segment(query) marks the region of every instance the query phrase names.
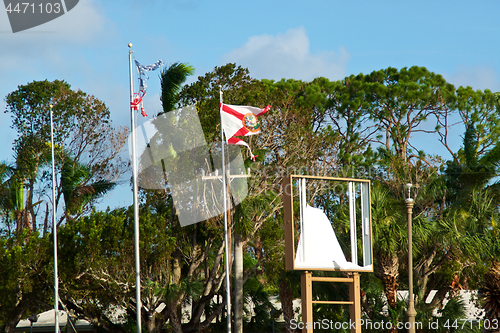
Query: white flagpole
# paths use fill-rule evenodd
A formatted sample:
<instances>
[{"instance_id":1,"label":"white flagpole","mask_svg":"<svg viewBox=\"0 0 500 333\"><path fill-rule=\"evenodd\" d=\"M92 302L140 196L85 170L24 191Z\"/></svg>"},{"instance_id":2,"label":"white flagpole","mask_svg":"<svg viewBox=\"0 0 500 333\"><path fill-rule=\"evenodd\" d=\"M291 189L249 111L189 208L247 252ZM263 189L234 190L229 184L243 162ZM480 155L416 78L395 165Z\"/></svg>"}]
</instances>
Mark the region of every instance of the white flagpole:
<instances>
[{"instance_id":1,"label":"white flagpole","mask_svg":"<svg viewBox=\"0 0 500 333\"><path fill-rule=\"evenodd\" d=\"M223 182L224 221L225 250L225 258L226 280L226 291L227 313L227 332L231 333L231 304L230 287L229 254L228 228L227 213L227 196L226 179L225 156L225 149L223 132L222 123L222 104L223 100L222 95L222 86L219 86L220 90L220 105L221 127L222 166Z\"/></svg>"},{"instance_id":2,"label":"white flagpole","mask_svg":"<svg viewBox=\"0 0 500 333\"><path fill-rule=\"evenodd\" d=\"M136 145L135 120L135 116L134 109L131 104L130 110L131 112L131 130L132 152L132 161L133 183L133 193L134 215L134 231L135 239L134 243L135 253L135 263L136 285L136 311L137 333L142 333L141 314L142 305L141 296L140 264L139 241L139 217L138 196L137 173ZM133 103L133 74L132 55L133 51L129 49L129 65L130 87L130 102ZM128 43L129 48L132 47L132 43Z\"/></svg>"},{"instance_id":3,"label":"white flagpole","mask_svg":"<svg viewBox=\"0 0 500 333\"><path fill-rule=\"evenodd\" d=\"M57 232L56 212L56 208L55 177L55 161L54 146L53 123L53 106L54 105L50 104L50 117L51 139L51 147L52 169L52 190L53 212L53 231L54 253L54 282L55 298L54 302L55 318L55 332L59 333L60 330L59 325L59 297L58 293L59 289L58 270Z\"/></svg>"}]
</instances>

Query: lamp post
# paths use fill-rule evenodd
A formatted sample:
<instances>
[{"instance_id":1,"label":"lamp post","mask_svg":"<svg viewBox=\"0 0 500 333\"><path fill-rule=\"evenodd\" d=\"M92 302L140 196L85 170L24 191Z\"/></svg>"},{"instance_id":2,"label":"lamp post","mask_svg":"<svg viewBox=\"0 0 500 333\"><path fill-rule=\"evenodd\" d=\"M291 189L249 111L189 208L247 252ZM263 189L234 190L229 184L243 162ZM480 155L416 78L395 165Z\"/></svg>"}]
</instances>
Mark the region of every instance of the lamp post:
<instances>
[{"instance_id":1,"label":"lamp post","mask_svg":"<svg viewBox=\"0 0 500 333\"><path fill-rule=\"evenodd\" d=\"M414 201L411 197L411 188L414 186L410 183L405 185L408 189L408 197L405 201L407 210L408 230L408 262L409 284L409 289L408 287L409 295L409 303L407 313L409 325L409 329L408 332L415 333L415 318L417 313L414 306L413 281L413 271L412 248L412 212Z\"/></svg>"},{"instance_id":2,"label":"lamp post","mask_svg":"<svg viewBox=\"0 0 500 333\"><path fill-rule=\"evenodd\" d=\"M30 333L34 332L33 331L33 323L36 323L38 319L38 315L32 315L28 317L28 319L30 322Z\"/></svg>"}]
</instances>

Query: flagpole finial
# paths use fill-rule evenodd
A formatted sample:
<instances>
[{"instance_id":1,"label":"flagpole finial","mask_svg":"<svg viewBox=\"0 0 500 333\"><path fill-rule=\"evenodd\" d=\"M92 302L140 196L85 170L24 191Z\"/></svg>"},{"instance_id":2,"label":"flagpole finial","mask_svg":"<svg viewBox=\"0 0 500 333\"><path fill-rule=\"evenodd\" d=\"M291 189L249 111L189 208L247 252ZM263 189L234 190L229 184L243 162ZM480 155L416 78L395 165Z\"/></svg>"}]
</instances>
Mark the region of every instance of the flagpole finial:
<instances>
[{"instance_id":1,"label":"flagpole finial","mask_svg":"<svg viewBox=\"0 0 500 333\"><path fill-rule=\"evenodd\" d=\"M131 48L132 48L133 44L132 46L132 43L128 43L128 47Z\"/></svg>"}]
</instances>

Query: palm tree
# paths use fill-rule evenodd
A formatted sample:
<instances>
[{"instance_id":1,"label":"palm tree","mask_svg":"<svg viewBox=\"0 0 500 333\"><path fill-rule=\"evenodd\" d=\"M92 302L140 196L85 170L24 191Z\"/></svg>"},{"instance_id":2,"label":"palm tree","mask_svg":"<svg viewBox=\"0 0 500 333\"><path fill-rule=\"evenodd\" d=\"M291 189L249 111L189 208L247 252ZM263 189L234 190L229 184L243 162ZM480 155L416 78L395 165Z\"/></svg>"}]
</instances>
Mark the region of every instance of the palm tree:
<instances>
[{"instance_id":1,"label":"palm tree","mask_svg":"<svg viewBox=\"0 0 500 333\"><path fill-rule=\"evenodd\" d=\"M44 146L39 146L36 154L24 147L18 151L15 164L9 164L5 162L0 164L0 207L3 211L2 214L10 231L12 220L15 224L15 231L18 233L25 229L31 232L36 229L34 207L41 203L41 200L35 203L32 202L34 189L34 184L39 175L39 169L48 163Z\"/></svg>"},{"instance_id":2,"label":"palm tree","mask_svg":"<svg viewBox=\"0 0 500 333\"><path fill-rule=\"evenodd\" d=\"M391 308L395 308L397 304L397 292L399 284L398 280L400 263L399 259L401 255L401 243L405 241L406 226L403 222L402 214L396 208L400 203L393 199L388 191L378 184L374 184L372 192L372 212L374 244L374 257L377 262L375 274L382 280L388 304Z\"/></svg>"},{"instance_id":3,"label":"palm tree","mask_svg":"<svg viewBox=\"0 0 500 333\"><path fill-rule=\"evenodd\" d=\"M178 105L179 99L179 95L181 88L182 84L186 82L187 77L194 74L194 67L184 63L180 63L176 62L169 66L162 69L160 77L162 90L161 95L161 100L163 108L163 112L160 112L160 114L168 112L175 109Z\"/></svg>"},{"instance_id":4,"label":"palm tree","mask_svg":"<svg viewBox=\"0 0 500 333\"><path fill-rule=\"evenodd\" d=\"M94 201L112 189L117 183L101 179L91 182L91 171L90 167L72 159L70 156L65 156L61 171L61 184L65 205L65 219L72 219L82 214L85 207L87 205Z\"/></svg>"},{"instance_id":5,"label":"palm tree","mask_svg":"<svg viewBox=\"0 0 500 333\"><path fill-rule=\"evenodd\" d=\"M8 229L9 236L11 232L11 224L12 220L15 220L14 213L13 197L12 184L11 178L14 174L15 168L6 162L2 162L0 165L0 207L1 211L0 214L3 218ZM16 194L19 191L15 191Z\"/></svg>"},{"instance_id":6,"label":"palm tree","mask_svg":"<svg viewBox=\"0 0 500 333\"><path fill-rule=\"evenodd\" d=\"M463 148L458 152L459 161L452 161L448 162L446 172L448 188L453 190L448 195L448 200L459 206L468 205L473 188L479 190L488 188L498 193L500 185L497 183L490 183L497 175L499 170L498 167L500 163L500 142L486 152L480 155L479 148L481 139L478 135L474 124L469 124L466 129L463 142Z\"/></svg>"},{"instance_id":7,"label":"palm tree","mask_svg":"<svg viewBox=\"0 0 500 333\"><path fill-rule=\"evenodd\" d=\"M35 184L43 176L42 169L51 162L50 145L35 135L28 135L16 144L15 153L15 166L11 166L11 174L8 181L9 193L8 199L10 202L10 208L14 215L14 219L16 222L16 233L26 229L33 232L36 228L36 213L34 208L43 201L39 200L33 203L36 193Z\"/></svg>"},{"instance_id":8,"label":"palm tree","mask_svg":"<svg viewBox=\"0 0 500 333\"><path fill-rule=\"evenodd\" d=\"M446 170L447 186L449 193L447 197L449 204L449 215L458 216L461 221L460 227L465 235L471 235L474 242L470 242L475 250L475 255L475 262L486 264L490 259L491 263L489 270L484 274L478 290L485 312L485 318L491 321L500 319L500 262L498 262L498 254L500 253L498 221L499 220L498 209L500 202L499 198L500 182L494 181L498 174L500 163L500 143L494 141L487 150L480 151L481 142L486 140L477 129L481 124L472 122L467 125L462 148L458 153L455 161L449 162ZM465 246L459 246L463 252L469 249ZM457 240L465 243L462 237Z\"/></svg>"},{"instance_id":9,"label":"palm tree","mask_svg":"<svg viewBox=\"0 0 500 333\"><path fill-rule=\"evenodd\" d=\"M489 320L491 324L500 321L500 262L494 261L491 266L488 272L485 274L483 287L479 288L478 292L483 304L483 307L485 311L485 320ZM491 332L498 332L498 330L491 330Z\"/></svg>"},{"instance_id":10,"label":"palm tree","mask_svg":"<svg viewBox=\"0 0 500 333\"><path fill-rule=\"evenodd\" d=\"M150 295L144 303L162 301L167 305L163 311L164 315L162 319L150 313L142 313L144 323L148 327L150 331L159 331L168 317L174 332L182 332L181 321L179 314L179 305L183 302L187 302L188 299L197 297L199 287L197 280L181 279L180 273L181 250L177 249L173 255L174 268L168 280L158 283L152 280L147 281L143 281L145 293ZM161 99L163 111L159 112L158 116L170 112L179 106L179 95L182 85L186 80L188 76L194 74L194 68L188 64L182 63L174 63L169 66L162 68L160 76L161 90ZM168 143L168 149L173 151L172 141L169 137L170 133L160 130L160 122L155 124L159 130L155 135L155 139L151 139L151 143L156 140ZM167 196L166 200L171 204L172 197ZM156 314L155 310L156 306L152 306L152 311ZM152 167L159 167L157 164ZM150 195L146 191L146 196Z\"/></svg>"}]
</instances>

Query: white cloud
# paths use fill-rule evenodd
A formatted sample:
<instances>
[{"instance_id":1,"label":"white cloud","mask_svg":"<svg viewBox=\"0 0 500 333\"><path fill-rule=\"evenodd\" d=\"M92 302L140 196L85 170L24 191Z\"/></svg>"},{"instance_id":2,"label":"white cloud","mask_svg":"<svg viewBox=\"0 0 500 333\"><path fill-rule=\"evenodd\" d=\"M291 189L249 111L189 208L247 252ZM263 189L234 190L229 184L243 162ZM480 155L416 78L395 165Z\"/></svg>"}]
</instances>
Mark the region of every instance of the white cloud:
<instances>
[{"instance_id":1,"label":"white cloud","mask_svg":"<svg viewBox=\"0 0 500 333\"><path fill-rule=\"evenodd\" d=\"M497 71L495 70L493 66L486 64L478 64L470 66L462 65L458 66L453 74L443 74L443 77L449 82L455 85L456 87L461 86L470 86L477 90L489 89L494 92L500 91L500 84Z\"/></svg>"},{"instance_id":2,"label":"white cloud","mask_svg":"<svg viewBox=\"0 0 500 333\"><path fill-rule=\"evenodd\" d=\"M0 19L0 27L2 46L0 52L0 72L15 68L20 72L32 75L38 73L40 69L45 69L52 66L57 68L70 61L64 61L65 53L76 48L85 48L86 44L95 44L105 28L105 19L101 14L97 5L92 1L81 1L69 12L51 21L36 27L17 33L12 33L6 13L4 11L5 20Z\"/></svg>"},{"instance_id":3,"label":"white cloud","mask_svg":"<svg viewBox=\"0 0 500 333\"><path fill-rule=\"evenodd\" d=\"M265 34L263 35L250 37L248 40L241 48L235 49L223 56L222 60L224 63L233 62L249 69L251 76L261 79L264 78L278 80L285 78L301 79L308 81L321 76L334 80L344 78L346 74L347 63L350 57L347 51L341 46L337 52L321 52L313 55L310 50L310 42L308 37L304 28L294 28L287 31L283 34L278 34L275 36Z\"/></svg>"},{"instance_id":4,"label":"white cloud","mask_svg":"<svg viewBox=\"0 0 500 333\"><path fill-rule=\"evenodd\" d=\"M84 1L79 1L77 5L70 11L61 16L41 25L13 34L10 26L7 13L2 11L0 23L0 30L4 40L13 41L19 40L25 38L29 38L35 43L48 38L55 42L79 42L83 40L89 40L98 33L99 33L104 24L104 19L101 14L101 10L94 0L86 0ZM44 38L40 38L40 34L44 34Z\"/></svg>"},{"instance_id":5,"label":"white cloud","mask_svg":"<svg viewBox=\"0 0 500 333\"><path fill-rule=\"evenodd\" d=\"M62 79L66 80L76 89L95 74L95 70L89 70L89 62L85 54L101 45L106 45L107 39L112 38L111 34L102 32L110 29L110 22L104 15L95 0L81 1L69 12L51 21L36 27L17 33L12 33L6 11L0 11L0 71L2 80L0 82L0 111L5 109L5 96L16 89L17 85L26 84L34 80L47 80ZM0 141L12 143L15 132L4 130L0 135ZM0 128L9 128L11 121L10 116L0 112ZM4 159L4 154L11 154L0 150L0 159ZM79 81L76 86L73 81Z\"/></svg>"}]
</instances>

